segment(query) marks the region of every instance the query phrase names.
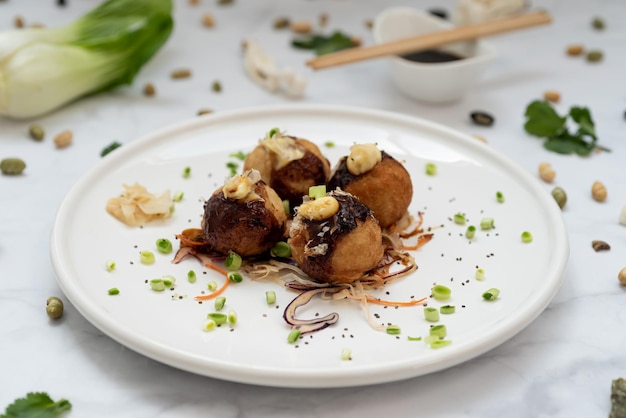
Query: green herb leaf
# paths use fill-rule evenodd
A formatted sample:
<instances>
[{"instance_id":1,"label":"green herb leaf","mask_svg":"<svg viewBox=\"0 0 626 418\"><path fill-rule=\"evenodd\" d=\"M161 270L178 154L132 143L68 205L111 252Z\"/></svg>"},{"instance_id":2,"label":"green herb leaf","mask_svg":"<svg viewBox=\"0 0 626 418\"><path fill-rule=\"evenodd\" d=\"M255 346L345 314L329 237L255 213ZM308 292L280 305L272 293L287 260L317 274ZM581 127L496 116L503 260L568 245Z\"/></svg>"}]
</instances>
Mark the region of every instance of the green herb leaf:
<instances>
[{"instance_id":1,"label":"green herb leaf","mask_svg":"<svg viewBox=\"0 0 626 418\"><path fill-rule=\"evenodd\" d=\"M28 393L25 398L21 398L16 400L6 408L5 413L0 418L30 418L34 417L41 418L53 418L57 417L63 412L71 409L71 403L64 399L54 402L46 393L40 392L38 393Z\"/></svg>"},{"instance_id":2,"label":"green herb leaf","mask_svg":"<svg viewBox=\"0 0 626 418\"><path fill-rule=\"evenodd\" d=\"M337 51L354 47L355 45L351 37L339 31L338 31L329 36L318 34L314 34L301 37L292 41L292 46L297 48L304 49L314 50L317 55L322 55Z\"/></svg>"},{"instance_id":3,"label":"green herb leaf","mask_svg":"<svg viewBox=\"0 0 626 418\"><path fill-rule=\"evenodd\" d=\"M570 116L579 126L577 133L577 135L582 136L588 136L594 139L594 143L597 138L594 125L589 109L585 108L577 107L572 107L570 110Z\"/></svg>"},{"instance_id":4,"label":"green herb leaf","mask_svg":"<svg viewBox=\"0 0 626 418\"><path fill-rule=\"evenodd\" d=\"M566 121L566 117L560 117L548 102L542 101L533 101L526 109L525 115L527 120L524 126L525 129L529 134L540 137L548 137L556 135L564 128Z\"/></svg>"}]
</instances>

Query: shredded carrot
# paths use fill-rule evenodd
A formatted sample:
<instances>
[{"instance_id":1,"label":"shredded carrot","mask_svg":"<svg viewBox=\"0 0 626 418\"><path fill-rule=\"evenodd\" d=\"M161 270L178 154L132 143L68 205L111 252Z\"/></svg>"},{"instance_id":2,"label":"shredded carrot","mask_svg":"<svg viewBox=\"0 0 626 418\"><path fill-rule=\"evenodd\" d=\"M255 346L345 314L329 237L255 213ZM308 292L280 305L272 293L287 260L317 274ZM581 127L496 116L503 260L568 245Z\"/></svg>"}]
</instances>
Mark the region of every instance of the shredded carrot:
<instances>
[{"instance_id":1,"label":"shredded carrot","mask_svg":"<svg viewBox=\"0 0 626 418\"><path fill-rule=\"evenodd\" d=\"M201 295L195 296L194 300L202 301L209 300L218 296L224 292L230 283L230 281L227 276L228 276L228 272L222 268L218 266L211 263L205 263L205 267L215 270L219 272L225 276L225 281L221 287L215 291L209 294L205 295Z\"/></svg>"},{"instance_id":2,"label":"shredded carrot","mask_svg":"<svg viewBox=\"0 0 626 418\"><path fill-rule=\"evenodd\" d=\"M413 306L423 303L427 298L425 298L404 302L389 301L375 298L369 296L365 299L369 303L390 306L396 306L400 307Z\"/></svg>"},{"instance_id":3,"label":"shredded carrot","mask_svg":"<svg viewBox=\"0 0 626 418\"><path fill-rule=\"evenodd\" d=\"M417 242L415 245L411 246L405 246L404 248L407 250L417 250L427 243L432 239L433 235L434 234L426 234L418 237Z\"/></svg>"}]
</instances>

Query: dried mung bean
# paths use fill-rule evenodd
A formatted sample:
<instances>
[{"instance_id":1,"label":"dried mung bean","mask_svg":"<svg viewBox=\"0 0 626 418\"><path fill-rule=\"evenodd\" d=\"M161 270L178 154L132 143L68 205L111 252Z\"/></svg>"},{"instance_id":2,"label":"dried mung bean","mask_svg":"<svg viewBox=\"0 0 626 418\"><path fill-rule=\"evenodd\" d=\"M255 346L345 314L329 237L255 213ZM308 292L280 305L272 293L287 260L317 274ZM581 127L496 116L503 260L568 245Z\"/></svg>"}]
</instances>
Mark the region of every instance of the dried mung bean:
<instances>
[{"instance_id":1,"label":"dried mung bean","mask_svg":"<svg viewBox=\"0 0 626 418\"><path fill-rule=\"evenodd\" d=\"M45 136L45 132L43 128L39 125L35 124L36 125L31 125L29 128L29 134L31 138L37 141L41 141L43 140Z\"/></svg>"},{"instance_id":2,"label":"dried mung bean","mask_svg":"<svg viewBox=\"0 0 626 418\"><path fill-rule=\"evenodd\" d=\"M592 196L593 199L599 202L604 202L606 199L607 195L607 191L605 186L601 182L597 181L595 181L592 186L591 190Z\"/></svg>"},{"instance_id":3,"label":"dried mung bean","mask_svg":"<svg viewBox=\"0 0 626 418\"><path fill-rule=\"evenodd\" d=\"M23 18L20 16L15 16L14 19L14 26L17 28L23 28L25 25Z\"/></svg>"},{"instance_id":4,"label":"dried mung bean","mask_svg":"<svg viewBox=\"0 0 626 418\"><path fill-rule=\"evenodd\" d=\"M208 27L214 27L215 25L215 20L212 14L210 13L204 13L202 17L202 22L203 26Z\"/></svg>"},{"instance_id":5,"label":"dried mung bean","mask_svg":"<svg viewBox=\"0 0 626 418\"><path fill-rule=\"evenodd\" d=\"M594 17L592 21L592 27L597 30L604 30L606 25L605 26L605 22L602 18L598 17Z\"/></svg>"},{"instance_id":6,"label":"dried mung bean","mask_svg":"<svg viewBox=\"0 0 626 418\"><path fill-rule=\"evenodd\" d=\"M320 27L325 27L328 23L329 17L328 13L321 13L319 17L319 19L318 23Z\"/></svg>"},{"instance_id":7,"label":"dried mung bean","mask_svg":"<svg viewBox=\"0 0 626 418\"><path fill-rule=\"evenodd\" d=\"M564 207L567 201L567 196L565 191L561 187L557 187L553 189L551 193L558 205L561 209Z\"/></svg>"},{"instance_id":8,"label":"dried mung bean","mask_svg":"<svg viewBox=\"0 0 626 418\"><path fill-rule=\"evenodd\" d=\"M494 121L494 117L487 113L482 111L474 111L470 113L470 116L473 122L478 125L485 126L489 126L493 125Z\"/></svg>"},{"instance_id":9,"label":"dried mung bean","mask_svg":"<svg viewBox=\"0 0 626 418\"><path fill-rule=\"evenodd\" d=\"M4 158L0 163L0 170L3 175L20 175L24 170L26 166L25 162L19 158Z\"/></svg>"},{"instance_id":10,"label":"dried mung bean","mask_svg":"<svg viewBox=\"0 0 626 418\"><path fill-rule=\"evenodd\" d=\"M299 34L306 34L311 32L313 28L311 23L307 21L295 21L297 22L292 22L290 26L292 32Z\"/></svg>"},{"instance_id":11,"label":"dried mung bean","mask_svg":"<svg viewBox=\"0 0 626 418\"><path fill-rule=\"evenodd\" d=\"M205 109L199 109L197 113L198 117L199 116L210 114L214 112L210 109L209 109L203 108Z\"/></svg>"},{"instance_id":12,"label":"dried mung bean","mask_svg":"<svg viewBox=\"0 0 626 418\"><path fill-rule=\"evenodd\" d=\"M372 29L374 25L374 23L372 19L367 19L364 23L365 27L368 29Z\"/></svg>"},{"instance_id":13,"label":"dried mung bean","mask_svg":"<svg viewBox=\"0 0 626 418\"><path fill-rule=\"evenodd\" d=\"M63 303L58 297L52 296L47 299L46 304L46 312L48 316L52 319L56 319L60 318L63 314L64 308Z\"/></svg>"},{"instance_id":14,"label":"dried mung bean","mask_svg":"<svg viewBox=\"0 0 626 418\"><path fill-rule=\"evenodd\" d=\"M182 68L184 69L177 69L171 72L171 78L176 79L182 79L191 77L191 70Z\"/></svg>"},{"instance_id":15,"label":"dried mung bean","mask_svg":"<svg viewBox=\"0 0 626 418\"><path fill-rule=\"evenodd\" d=\"M618 279L620 282L621 283L626 285L626 267L625 267L621 269L618 275Z\"/></svg>"},{"instance_id":16,"label":"dried mung bean","mask_svg":"<svg viewBox=\"0 0 626 418\"><path fill-rule=\"evenodd\" d=\"M573 44L568 46L566 51L568 56L580 56L584 51L584 46L580 44Z\"/></svg>"},{"instance_id":17,"label":"dried mung bean","mask_svg":"<svg viewBox=\"0 0 626 418\"><path fill-rule=\"evenodd\" d=\"M596 252L610 250L610 245L604 241L600 240L593 240L592 243L592 247Z\"/></svg>"},{"instance_id":18,"label":"dried mung bean","mask_svg":"<svg viewBox=\"0 0 626 418\"><path fill-rule=\"evenodd\" d=\"M212 84L212 88L213 92L214 92L218 93L222 91L222 86L220 82L216 80Z\"/></svg>"},{"instance_id":19,"label":"dried mung bean","mask_svg":"<svg viewBox=\"0 0 626 418\"><path fill-rule=\"evenodd\" d=\"M549 102L556 103L560 102L560 94L558 91L552 90L548 90L544 92L544 99Z\"/></svg>"},{"instance_id":20,"label":"dried mung bean","mask_svg":"<svg viewBox=\"0 0 626 418\"><path fill-rule=\"evenodd\" d=\"M279 17L274 20L273 24L273 28L276 29L284 29L290 26L290 22L289 18L285 17Z\"/></svg>"},{"instance_id":21,"label":"dried mung bean","mask_svg":"<svg viewBox=\"0 0 626 418\"><path fill-rule=\"evenodd\" d=\"M73 139L73 135L72 131L68 130L65 130L60 133L54 137L54 143L57 148L64 148L72 144Z\"/></svg>"},{"instance_id":22,"label":"dried mung bean","mask_svg":"<svg viewBox=\"0 0 626 418\"><path fill-rule=\"evenodd\" d=\"M151 83L147 83L144 85L143 94L150 97L155 95L156 91L155 86Z\"/></svg>"},{"instance_id":23,"label":"dried mung bean","mask_svg":"<svg viewBox=\"0 0 626 418\"><path fill-rule=\"evenodd\" d=\"M540 178L544 181L548 183L551 183L554 179L556 175L556 173L549 163L545 162L543 162L539 164L538 170Z\"/></svg>"},{"instance_id":24,"label":"dried mung bean","mask_svg":"<svg viewBox=\"0 0 626 418\"><path fill-rule=\"evenodd\" d=\"M589 62L598 62L602 60L603 58L603 52L600 50L592 50L588 52L586 56L586 60Z\"/></svg>"}]
</instances>

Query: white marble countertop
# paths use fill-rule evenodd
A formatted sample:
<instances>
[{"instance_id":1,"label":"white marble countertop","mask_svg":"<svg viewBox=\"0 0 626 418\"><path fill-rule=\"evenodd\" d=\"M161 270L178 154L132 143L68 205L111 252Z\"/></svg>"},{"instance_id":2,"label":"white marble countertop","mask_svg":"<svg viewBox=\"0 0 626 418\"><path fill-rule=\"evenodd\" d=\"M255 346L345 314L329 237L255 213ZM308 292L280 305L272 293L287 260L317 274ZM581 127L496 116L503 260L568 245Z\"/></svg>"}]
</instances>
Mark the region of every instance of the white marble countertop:
<instances>
[{"instance_id":1,"label":"white marble countertop","mask_svg":"<svg viewBox=\"0 0 626 418\"><path fill-rule=\"evenodd\" d=\"M341 29L371 43L371 33L363 23L394 3L425 9L436 6L451 10L455 1L295 0L236 0L231 6L219 6L215 0L200 0L198 5L176 0L174 33L164 48L141 70L133 85L79 101L36 120L50 134L41 144L28 138L29 121L0 119L0 158L17 155L29 164L23 176L0 176L0 389L0 409L30 391L47 391L53 399L68 398L74 406L68 416L85 417L248 417L336 416L341 417L407 416L450 417L598 417L609 415L611 380L626 376L624 287L617 280L618 271L626 266L626 228L617 222L626 201L625 132L626 7L622 0L585 1L545 0L532 2L553 14L553 25L490 38L500 52L494 64L463 100L449 105L422 105L403 96L390 82L383 59L313 73L303 62L312 54L290 48L291 34L271 28L275 16L316 20L321 13L329 13L328 28ZM549 161L557 172L555 183L544 188L562 187L569 193L563 213L572 249L564 283L548 308L529 326L504 344L470 361L434 374L386 384L340 389L281 389L226 382L189 373L155 362L115 342L92 325L67 301L62 320L49 321L44 309L47 296L61 295L49 257L50 233L58 208L70 188L100 160L100 151L114 140L125 144L162 127L194 117L199 109L225 110L292 102L283 96L271 94L252 84L243 72L239 44L246 37L257 39L278 61L305 75L309 83L303 103L351 105L392 111L428 119L469 134L484 136L493 148L510 157L535 176L539 162ZM557 109L564 113L571 105L589 106L595 120L600 144L612 149L586 158L558 155L544 150L539 140L528 136L522 128L525 105L551 88L563 95ZM99 3L95 0L70 0L61 8L52 0L8 0L0 2L0 29L10 29L17 14L27 22L54 26L70 21ZM604 61L593 64L565 55L566 46L574 42L605 51ZM494 127L478 127L469 121L469 112L480 108L496 117ZM75 138L72 147L56 151L51 135L70 128ZM591 199L591 184L598 179L608 188L608 199L602 204ZM193 70L192 79L173 81L169 72L182 66ZM213 12L217 25L210 30L200 24L203 12ZM610 243L611 251L594 252L590 241L599 239ZM150 99L141 93L145 82L154 82L158 94ZM601 16L607 24L604 32L591 29L592 17ZM222 93L211 92L213 80L222 82Z\"/></svg>"}]
</instances>

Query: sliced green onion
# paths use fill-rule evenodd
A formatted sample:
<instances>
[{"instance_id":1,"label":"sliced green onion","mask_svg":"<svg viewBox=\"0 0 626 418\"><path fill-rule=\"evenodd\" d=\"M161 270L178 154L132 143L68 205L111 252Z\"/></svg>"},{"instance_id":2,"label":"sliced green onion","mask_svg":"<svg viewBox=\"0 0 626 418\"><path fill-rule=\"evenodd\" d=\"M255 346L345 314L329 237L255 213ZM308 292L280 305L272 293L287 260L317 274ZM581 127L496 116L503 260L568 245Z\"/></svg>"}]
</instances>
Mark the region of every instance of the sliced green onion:
<instances>
[{"instance_id":1,"label":"sliced green onion","mask_svg":"<svg viewBox=\"0 0 626 418\"><path fill-rule=\"evenodd\" d=\"M505 199L503 193L499 191L497 191L496 194L496 199L498 203L504 203Z\"/></svg>"},{"instance_id":2,"label":"sliced green onion","mask_svg":"<svg viewBox=\"0 0 626 418\"><path fill-rule=\"evenodd\" d=\"M441 324L440 325L436 325L431 327L430 326L429 335L438 337L439 338L445 338L447 334L447 330L445 325Z\"/></svg>"},{"instance_id":3,"label":"sliced green onion","mask_svg":"<svg viewBox=\"0 0 626 418\"><path fill-rule=\"evenodd\" d=\"M217 282L213 281L210 281L207 285L208 290L212 291L216 290L218 286Z\"/></svg>"},{"instance_id":4,"label":"sliced green onion","mask_svg":"<svg viewBox=\"0 0 626 418\"><path fill-rule=\"evenodd\" d=\"M219 311L223 309L226 302L226 298L224 297L218 297L215 299L214 306L215 310Z\"/></svg>"},{"instance_id":5,"label":"sliced green onion","mask_svg":"<svg viewBox=\"0 0 626 418\"><path fill-rule=\"evenodd\" d=\"M147 265L152 264L155 262L155 257L153 253L149 251L141 251L140 254L140 262Z\"/></svg>"},{"instance_id":6,"label":"sliced green onion","mask_svg":"<svg viewBox=\"0 0 626 418\"><path fill-rule=\"evenodd\" d=\"M483 299L487 300L488 301L492 301L494 300L499 296L500 290L496 288L491 288L482 294Z\"/></svg>"},{"instance_id":7,"label":"sliced green onion","mask_svg":"<svg viewBox=\"0 0 626 418\"><path fill-rule=\"evenodd\" d=\"M335 147L335 143L331 141L326 141L324 145L328 148L332 148Z\"/></svg>"},{"instance_id":8,"label":"sliced green onion","mask_svg":"<svg viewBox=\"0 0 626 418\"><path fill-rule=\"evenodd\" d=\"M222 313L214 312L212 313L207 314L207 319L210 319L214 321L217 325L221 325L226 324L227 320L227 315Z\"/></svg>"},{"instance_id":9,"label":"sliced green onion","mask_svg":"<svg viewBox=\"0 0 626 418\"><path fill-rule=\"evenodd\" d=\"M421 341L422 339L422 337L421 336L415 337L409 336L406 338L410 341Z\"/></svg>"},{"instance_id":10,"label":"sliced green onion","mask_svg":"<svg viewBox=\"0 0 626 418\"><path fill-rule=\"evenodd\" d=\"M456 308L455 307L454 305L442 305L439 310L441 314L445 314L445 315L454 313Z\"/></svg>"},{"instance_id":11,"label":"sliced green onion","mask_svg":"<svg viewBox=\"0 0 626 418\"><path fill-rule=\"evenodd\" d=\"M197 278L196 274L194 270L189 270L187 274L187 278L189 283L195 283L197 279Z\"/></svg>"},{"instance_id":12,"label":"sliced green onion","mask_svg":"<svg viewBox=\"0 0 626 418\"><path fill-rule=\"evenodd\" d=\"M277 134L277 133L281 133L280 132L279 128L272 128L268 133L268 137L270 138Z\"/></svg>"},{"instance_id":13,"label":"sliced green onion","mask_svg":"<svg viewBox=\"0 0 626 418\"><path fill-rule=\"evenodd\" d=\"M178 202L182 201L182 200L184 196L184 192L180 191L178 191L174 193L173 198L172 198L174 202Z\"/></svg>"},{"instance_id":14,"label":"sliced green onion","mask_svg":"<svg viewBox=\"0 0 626 418\"><path fill-rule=\"evenodd\" d=\"M344 348L343 348L341 352L341 360L347 361L352 359L351 355L352 353L350 349Z\"/></svg>"},{"instance_id":15,"label":"sliced green onion","mask_svg":"<svg viewBox=\"0 0 626 418\"><path fill-rule=\"evenodd\" d=\"M326 186L324 185L316 185L318 186L313 186L309 187L309 194L308 192L309 197L314 199L316 198L320 198L326 196Z\"/></svg>"},{"instance_id":16,"label":"sliced green onion","mask_svg":"<svg viewBox=\"0 0 626 418\"><path fill-rule=\"evenodd\" d=\"M289 215L290 213L290 205L289 200L282 200L283 208L286 215Z\"/></svg>"},{"instance_id":17,"label":"sliced green onion","mask_svg":"<svg viewBox=\"0 0 626 418\"><path fill-rule=\"evenodd\" d=\"M231 176L233 176L237 174L239 166L237 163L233 162L228 162L227 161L226 166L230 171Z\"/></svg>"},{"instance_id":18,"label":"sliced green onion","mask_svg":"<svg viewBox=\"0 0 626 418\"><path fill-rule=\"evenodd\" d=\"M291 256L291 249L290 245L286 242L282 241L279 241L270 251L270 255L273 257L281 257L286 258Z\"/></svg>"},{"instance_id":19,"label":"sliced green onion","mask_svg":"<svg viewBox=\"0 0 626 418\"><path fill-rule=\"evenodd\" d=\"M265 291L266 301L268 305L273 305L276 301L276 295L275 291Z\"/></svg>"},{"instance_id":20,"label":"sliced green onion","mask_svg":"<svg viewBox=\"0 0 626 418\"><path fill-rule=\"evenodd\" d=\"M229 154L229 156L240 160L244 162L247 157L247 154L242 151L240 151L233 153Z\"/></svg>"},{"instance_id":21,"label":"sliced green onion","mask_svg":"<svg viewBox=\"0 0 626 418\"><path fill-rule=\"evenodd\" d=\"M432 289L432 294L433 298L440 301L444 301L449 299L451 295L451 289L445 286L441 285L435 285Z\"/></svg>"},{"instance_id":22,"label":"sliced green onion","mask_svg":"<svg viewBox=\"0 0 626 418\"><path fill-rule=\"evenodd\" d=\"M165 254L169 254L172 252L173 248L172 244L170 240L163 238L159 238L161 239L157 239L156 244L157 249L160 253Z\"/></svg>"},{"instance_id":23,"label":"sliced green onion","mask_svg":"<svg viewBox=\"0 0 626 418\"><path fill-rule=\"evenodd\" d=\"M435 322L439 321L439 312L436 308L432 307L425 307L424 310L424 316L426 320L427 321L431 322Z\"/></svg>"},{"instance_id":24,"label":"sliced green onion","mask_svg":"<svg viewBox=\"0 0 626 418\"><path fill-rule=\"evenodd\" d=\"M149 283L152 290L157 291L164 291L166 287L162 279L158 278L156 279L151 279Z\"/></svg>"},{"instance_id":25,"label":"sliced green onion","mask_svg":"<svg viewBox=\"0 0 626 418\"><path fill-rule=\"evenodd\" d=\"M482 230L489 230L493 228L494 224L494 219L492 218L483 218L481 221L480 226Z\"/></svg>"},{"instance_id":26,"label":"sliced green onion","mask_svg":"<svg viewBox=\"0 0 626 418\"><path fill-rule=\"evenodd\" d=\"M445 347L451 344L453 342L449 340L437 340L430 343L430 348L435 349L437 349Z\"/></svg>"},{"instance_id":27,"label":"sliced green onion","mask_svg":"<svg viewBox=\"0 0 626 418\"><path fill-rule=\"evenodd\" d=\"M240 273L231 271L231 272L228 273L227 277L230 281L235 283L239 283L243 281L243 277Z\"/></svg>"},{"instance_id":28,"label":"sliced green onion","mask_svg":"<svg viewBox=\"0 0 626 418\"><path fill-rule=\"evenodd\" d=\"M237 270L241 267L242 263L242 258L238 254L233 251L229 251L227 257L225 261L225 266L228 270L232 271L236 271Z\"/></svg>"},{"instance_id":29,"label":"sliced green onion","mask_svg":"<svg viewBox=\"0 0 626 418\"><path fill-rule=\"evenodd\" d=\"M300 336L301 335L301 331L298 329L293 329L288 335L287 339L288 343L292 344L296 342Z\"/></svg>"},{"instance_id":30,"label":"sliced green onion","mask_svg":"<svg viewBox=\"0 0 626 418\"><path fill-rule=\"evenodd\" d=\"M466 219L464 214L460 213L458 213L454 215L454 222L459 225L463 225L466 223Z\"/></svg>"},{"instance_id":31,"label":"sliced green onion","mask_svg":"<svg viewBox=\"0 0 626 418\"><path fill-rule=\"evenodd\" d=\"M167 275L165 276L163 276L163 283L165 287L171 287L175 284L176 280L175 276Z\"/></svg>"},{"instance_id":32,"label":"sliced green onion","mask_svg":"<svg viewBox=\"0 0 626 418\"><path fill-rule=\"evenodd\" d=\"M190 177L191 171L191 167L187 166L188 167L185 167L182 174L183 178L187 178Z\"/></svg>"},{"instance_id":33,"label":"sliced green onion","mask_svg":"<svg viewBox=\"0 0 626 418\"><path fill-rule=\"evenodd\" d=\"M213 330L216 328L217 324L214 320L210 319L204 323L203 330L208 332Z\"/></svg>"},{"instance_id":34,"label":"sliced green onion","mask_svg":"<svg viewBox=\"0 0 626 418\"><path fill-rule=\"evenodd\" d=\"M435 335L429 335L424 338L424 342L429 345L438 340L439 340L439 337Z\"/></svg>"},{"instance_id":35,"label":"sliced green onion","mask_svg":"<svg viewBox=\"0 0 626 418\"><path fill-rule=\"evenodd\" d=\"M521 239L523 243L528 243L532 242L533 238L531 233L527 231L524 231L521 235Z\"/></svg>"},{"instance_id":36,"label":"sliced green onion","mask_svg":"<svg viewBox=\"0 0 626 418\"><path fill-rule=\"evenodd\" d=\"M232 310L228 312L227 318L227 322L231 325L232 325L236 324L238 317L235 311Z\"/></svg>"},{"instance_id":37,"label":"sliced green onion","mask_svg":"<svg viewBox=\"0 0 626 418\"><path fill-rule=\"evenodd\" d=\"M437 165L431 162L425 165L425 171L426 175L432 176L436 175L437 171Z\"/></svg>"},{"instance_id":38,"label":"sliced green onion","mask_svg":"<svg viewBox=\"0 0 626 418\"><path fill-rule=\"evenodd\" d=\"M107 271L112 271L116 268L116 264L115 261L111 260L107 260L105 264Z\"/></svg>"},{"instance_id":39,"label":"sliced green onion","mask_svg":"<svg viewBox=\"0 0 626 418\"><path fill-rule=\"evenodd\" d=\"M120 292L118 288L111 288L108 290L108 294L111 295L118 295Z\"/></svg>"},{"instance_id":40,"label":"sliced green onion","mask_svg":"<svg viewBox=\"0 0 626 418\"><path fill-rule=\"evenodd\" d=\"M485 279L485 273L483 269L481 268L480 268L476 270L475 275L475 279L481 281Z\"/></svg>"},{"instance_id":41,"label":"sliced green onion","mask_svg":"<svg viewBox=\"0 0 626 418\"><path fill-rule=\"evenodd\" d=\"M474 225L469 225L466 230L465 236L467 237L465 238L471 239L473 238L475 234L476 228Z\"/></svg>"},{"instance_id":42,"label":"sliced green onion","mask_svg":"<svg viewBox=\"0 0 626 418\"><path fill-rule=\"evenodd\" d=\"M390 325L386 327L386 333L392 335L397 335L401 333L401 330L399 326L395 325Z\"/></svg>"}]
</instances>

